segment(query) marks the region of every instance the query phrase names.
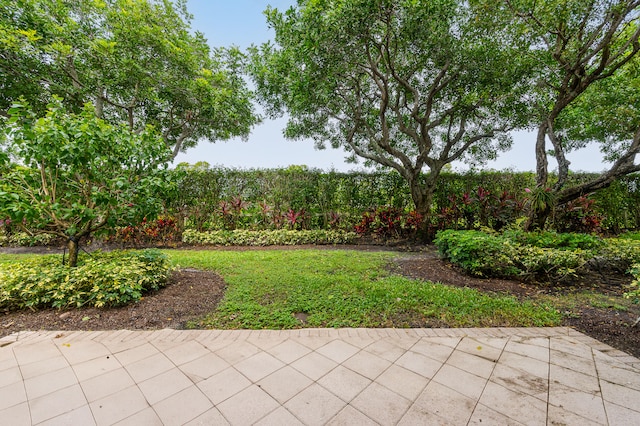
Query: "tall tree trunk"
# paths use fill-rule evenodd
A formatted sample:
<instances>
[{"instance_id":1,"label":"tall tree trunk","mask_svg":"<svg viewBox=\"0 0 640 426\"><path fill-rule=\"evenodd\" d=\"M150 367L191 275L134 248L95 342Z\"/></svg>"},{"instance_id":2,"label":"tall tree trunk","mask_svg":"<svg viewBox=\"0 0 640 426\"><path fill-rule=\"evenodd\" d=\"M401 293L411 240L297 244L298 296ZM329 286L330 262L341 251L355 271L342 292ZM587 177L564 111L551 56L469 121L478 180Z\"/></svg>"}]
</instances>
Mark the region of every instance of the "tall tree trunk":
<instances>
[{"instance_id":1,"label":"tall tree trunk","mask_svg":"<svg viewBox=\"0 0 640 426\"><path fill-rule=\"evenodd\" d=\"M547 119L539 125L537 133L535 152L536 156L536 182L538 190L546 188L548 184L548 163L546 149L546 141L547 131L549 127ZM542 209L533 206L529 212L527 221L524 226L526 231L535 230L542 230L545 226L551 211L549 207Z\"/></svg>"}]
</instances>

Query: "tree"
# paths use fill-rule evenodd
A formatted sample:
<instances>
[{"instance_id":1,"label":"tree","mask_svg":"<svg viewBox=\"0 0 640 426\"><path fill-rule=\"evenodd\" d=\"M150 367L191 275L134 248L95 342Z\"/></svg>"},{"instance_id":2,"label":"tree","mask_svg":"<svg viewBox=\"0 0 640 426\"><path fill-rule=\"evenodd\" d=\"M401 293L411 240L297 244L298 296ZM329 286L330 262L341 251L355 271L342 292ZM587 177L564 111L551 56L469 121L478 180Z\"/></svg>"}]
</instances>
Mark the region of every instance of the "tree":
<instances>
[{"instance_id":1,"label":"tree","mask_svg":"<svg viewBox=\"0 0 640 426\"><path fill-rule=\"evenodd\" d=\"M495 157L496 152L510 147L509 130L519 122L520 83L526 74L526 64L520 62L513 49L505 48L495 29L487 29L473 24L479 18L467 3L454 0L431 1L363 0L311 0L298 2L298 6L283 13L269 7L265 13L276 34L275 43L252 48L251 72L257 87L258 96L270 115L289 114L285 135L290 138L314 138L317 148L323 148L328 141L333 147L342 146L355 157L396 170L408 182L416 209L422 214L429 215L435 185L444 166L458 160L481 162Z\"/></svg>"},{"instance_id":2,"label":"tree","mask_svg":"<svg viewBox=\"0 0 640 426\"><path fill-rule=\"evenodd\" d=\"M70 266L76 265L80 240L99 230L125 223L131 224L156 215L162 206L162 197L171 184L162 173L171 154L155 129L148 127L139 132L132 132L125 125L114 126L96 117L93 105L88 103L79 114L67 113L60 99L56 98L49 106L45 117L39 117L25 105L15 105L9 110L11 117L4 131L0 146L15 162L6 165L0 185L0 217L11 219L13 224L30 233L48 233L64 238L67 242Z\"/></svg>"},{"instance_id":3,"label":"tree","mask_svg":"<svg viewBox=\"0 0 640 426\"><path fill-rule=\"evenodd\" d=\"M604 91L613 89L619 94L628 83L629 71L620 73L622 68L627 66L640 49L640 0L551 0L547 1L521 0L506 0L499 3L487 1L485 6L493 16L501 16L495 8L503 8L502 17L511 23L511 28L529 44L528 55L538 63L531 70L535 77L528 95L532 106L531 123L537 130L535 152L538 193L548 192L556 204L562 204L609 185L619 177L640 170L640 166L633 162L639 150L639 134L616 128L615 121L606 122L617 106L625 103L623 99L612 99ZM605 150L615 150L613 165L594 180L571 187L567 187L570 168L566 153L584 146L586 141L595 141L603 144ZM554 203L542 203L545 207L531 211L529 226L543 228ZM548 157L549 151L555 159L558 169L558 178L554 185L550 184ZM583 125L597 131L580 132L576 130ZM619 140L621 144L611 144L611 140Z\"/></svg>"},{"instance_id":4,"label":"tree","mask_svg":"<svg viewBox=\"0 0 640 426\"><path fill-rule=\"evenodd\" d=\"M168 0L96 0L63 2L55 0L17 0L13 2L0 2L0 89L0 110L6 117L8 108L21 97L27 99L35 110L43 114L52 94L60 96L70 111L79 112L86 102L93 102L97 116L113 123L126 122L131 130L143 131L148 124L160 131L174 158L178 153L196 145L200 139L222 140L237 136L246 137L259 119L253 109L251 95L241 75L245 57L235 48L211 50L202 34L190 32L190 15L186 12L186 0L178 0L175 4Z\"/></svg>"}]
</instances>

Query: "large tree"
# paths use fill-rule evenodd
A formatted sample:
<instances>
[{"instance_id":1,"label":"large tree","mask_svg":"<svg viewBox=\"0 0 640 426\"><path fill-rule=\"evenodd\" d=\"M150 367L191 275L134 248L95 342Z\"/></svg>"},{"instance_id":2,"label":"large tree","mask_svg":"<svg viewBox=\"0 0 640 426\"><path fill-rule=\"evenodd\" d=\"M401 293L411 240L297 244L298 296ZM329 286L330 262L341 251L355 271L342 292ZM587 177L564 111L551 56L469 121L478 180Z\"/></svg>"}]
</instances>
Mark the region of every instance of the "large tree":
<instances>
[{"instance_id":1,"label":"large tree","mask_svg":"<svg viewBox=\"0 0 640 426\"><path fill-rule=\"evenodd\" d=\"M633 69L623 70L640 50L640 0L505 0L501 2L486 1L486 8L492 16L505 19L501 25L509 26L529 47L527 53L535 63L532 67L533 84L527 97L531 104L530 125L536 128L537 135L535 148L538 194L544 194L553 202L537 204L541 207L532 211L529 226L543 228L554 204L562 204L609 185L621 176L640 170L634 159L640 150L637 127L632 131L618 126L617 120L611 120L615 111L622 112L619 108L630 101L624 97L631 84ZM570 162L566 153L585 146L588 141L601 143L604 151L609 151L612 166L593 180L574 186L569 185ZM549 152L555 160L557 167L557 181L550 182ZM627 110L623 114L638 114L638 108Z\"/></svg>"},{"instance_id":2,"label":"large tree","mask_svg":"<svg viewBox=\"0 0 640 426\"><path fill-rule=\"evenodd\" d=\"M251 94L242 77L243 55L235 48L210 49L201 33L191 31L185 0L96 0L74 1L44 0L0 1L0 113L6 116L10 105L21 97L27 99L36 111L44 112L52 94L60 96L69 110L79 112L86 102L93 102L97 116L113 123L125 122L132 131L141 131L152 124L162 135L173 156L197 144L199 139L222 140L237 136L246 137L258 120L252 105Z\"/></svg>"},{"instance_id":3,"label":"large tree","mask_svg":"<svg viewBox=\"0 0 640 426\"><path fill-rule=\"evenodd\" d=\"M253 48L252 72L260 98L273 116L287 112L290 118L284 134L290 138L313 138L320 149L328 143L335 147L342 146L355 157L396 170L408 182L417 211L429 215L435 185L444 166L456 160L483 161L494 157L497 152L510 146L509 130L518 124L522 83L527 69L510 43L503 43L500 37L508 35L474 24L479 17L469 3L455 0L299 0L297 6L284 12L269 8L265 13L270 26L276 30L275 43Z\"/></svg>"},{"instance_id":4,"label":"large tree","mask_svg":"<svg viewBox=\"0 0 640 426\"><path fill-rule=\"evenodd\" d=\"M67 112L57 97L48 107L44 117L39 117L27 106L15 105L9 111L11 118L0 135L0 217L12 219L12 224L29 233L49 233L65 239L69 250L69 264L75 267L80 240L99 230L125 224L136 224L145 217L154 217L162 207L162 198L172 185L163 171L171 154L158 133L149 126L138 132L132 132L125 125L114 126L95 116L95 108L89 103L77 114Z\"/></svg>"}]
</instances>

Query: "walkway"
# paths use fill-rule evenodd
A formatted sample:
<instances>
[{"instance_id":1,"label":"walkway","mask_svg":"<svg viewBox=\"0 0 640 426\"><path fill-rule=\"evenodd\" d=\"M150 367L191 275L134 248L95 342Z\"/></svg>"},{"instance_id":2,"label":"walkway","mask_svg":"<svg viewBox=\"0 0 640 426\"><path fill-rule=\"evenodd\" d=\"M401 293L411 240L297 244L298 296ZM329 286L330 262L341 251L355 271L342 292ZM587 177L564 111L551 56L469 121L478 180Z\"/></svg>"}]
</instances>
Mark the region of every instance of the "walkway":
<instances>
[{"instance_id":1,"label":"walkway","mask_svg":"<svg viewBox=\"0 0 640 426\"><path fill-rule=\"evenodd\" d=\"M484 329L308 329L285 331L174 331L22 332L0 339L0 425L216 425L220 424L303 425L396 425L640 425L640 361L569 328Z\"/></svg>"}]
</instances>

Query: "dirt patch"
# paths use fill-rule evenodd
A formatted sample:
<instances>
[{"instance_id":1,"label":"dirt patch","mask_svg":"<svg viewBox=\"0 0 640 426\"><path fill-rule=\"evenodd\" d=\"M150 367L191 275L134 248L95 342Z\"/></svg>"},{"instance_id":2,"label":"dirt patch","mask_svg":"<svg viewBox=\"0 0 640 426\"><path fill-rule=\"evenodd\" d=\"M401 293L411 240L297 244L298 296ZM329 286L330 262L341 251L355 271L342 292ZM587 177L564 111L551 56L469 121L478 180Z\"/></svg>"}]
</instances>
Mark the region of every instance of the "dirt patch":
<instances>
[{"instance_id":1,"label":"dirt patch","mask_svg":"<svg viewBox=\"0 0 640 426\"><path fill-rule=\"evenodd\" d=\"M0 337L22 330L75 330L160 329L164 328L183 329L190 320L195 322L204 315L214 310L223 296L226 285L223 279L215 273L188 269L175 272L166 287L154 293L146 295L140 302L125 307L112 309L47 310L0 313ZM432 281L454 286L475 288L481 291L512 295L522 300L535 300L548 295L567 295L587 286L614 299L619 298L625 290L619 284L621 280L599 279L596 274L578 286L553 286L498 279L485 279L467 276L457 268L439 258L434 247L393 247L397 251L415 252L401 254L391 267L393 271L411 278ZM582 303L566 311L563 325L572 327L592 337L640 358L640 326L631 327L640 314L640 305L635 305L625 311L612 308L601 308ZM352 249L372 251L387 250L391 248L377 245L355 246L305 246L317 249ZM405 318L402 323L416 327L447 327L445 322L432 323L423 318ZM218 248L215 250L287 250L301 248L295 247L267 247ZM23 251L53 253L57 251L30 248Z\"/></svg>"}]
</instances>

